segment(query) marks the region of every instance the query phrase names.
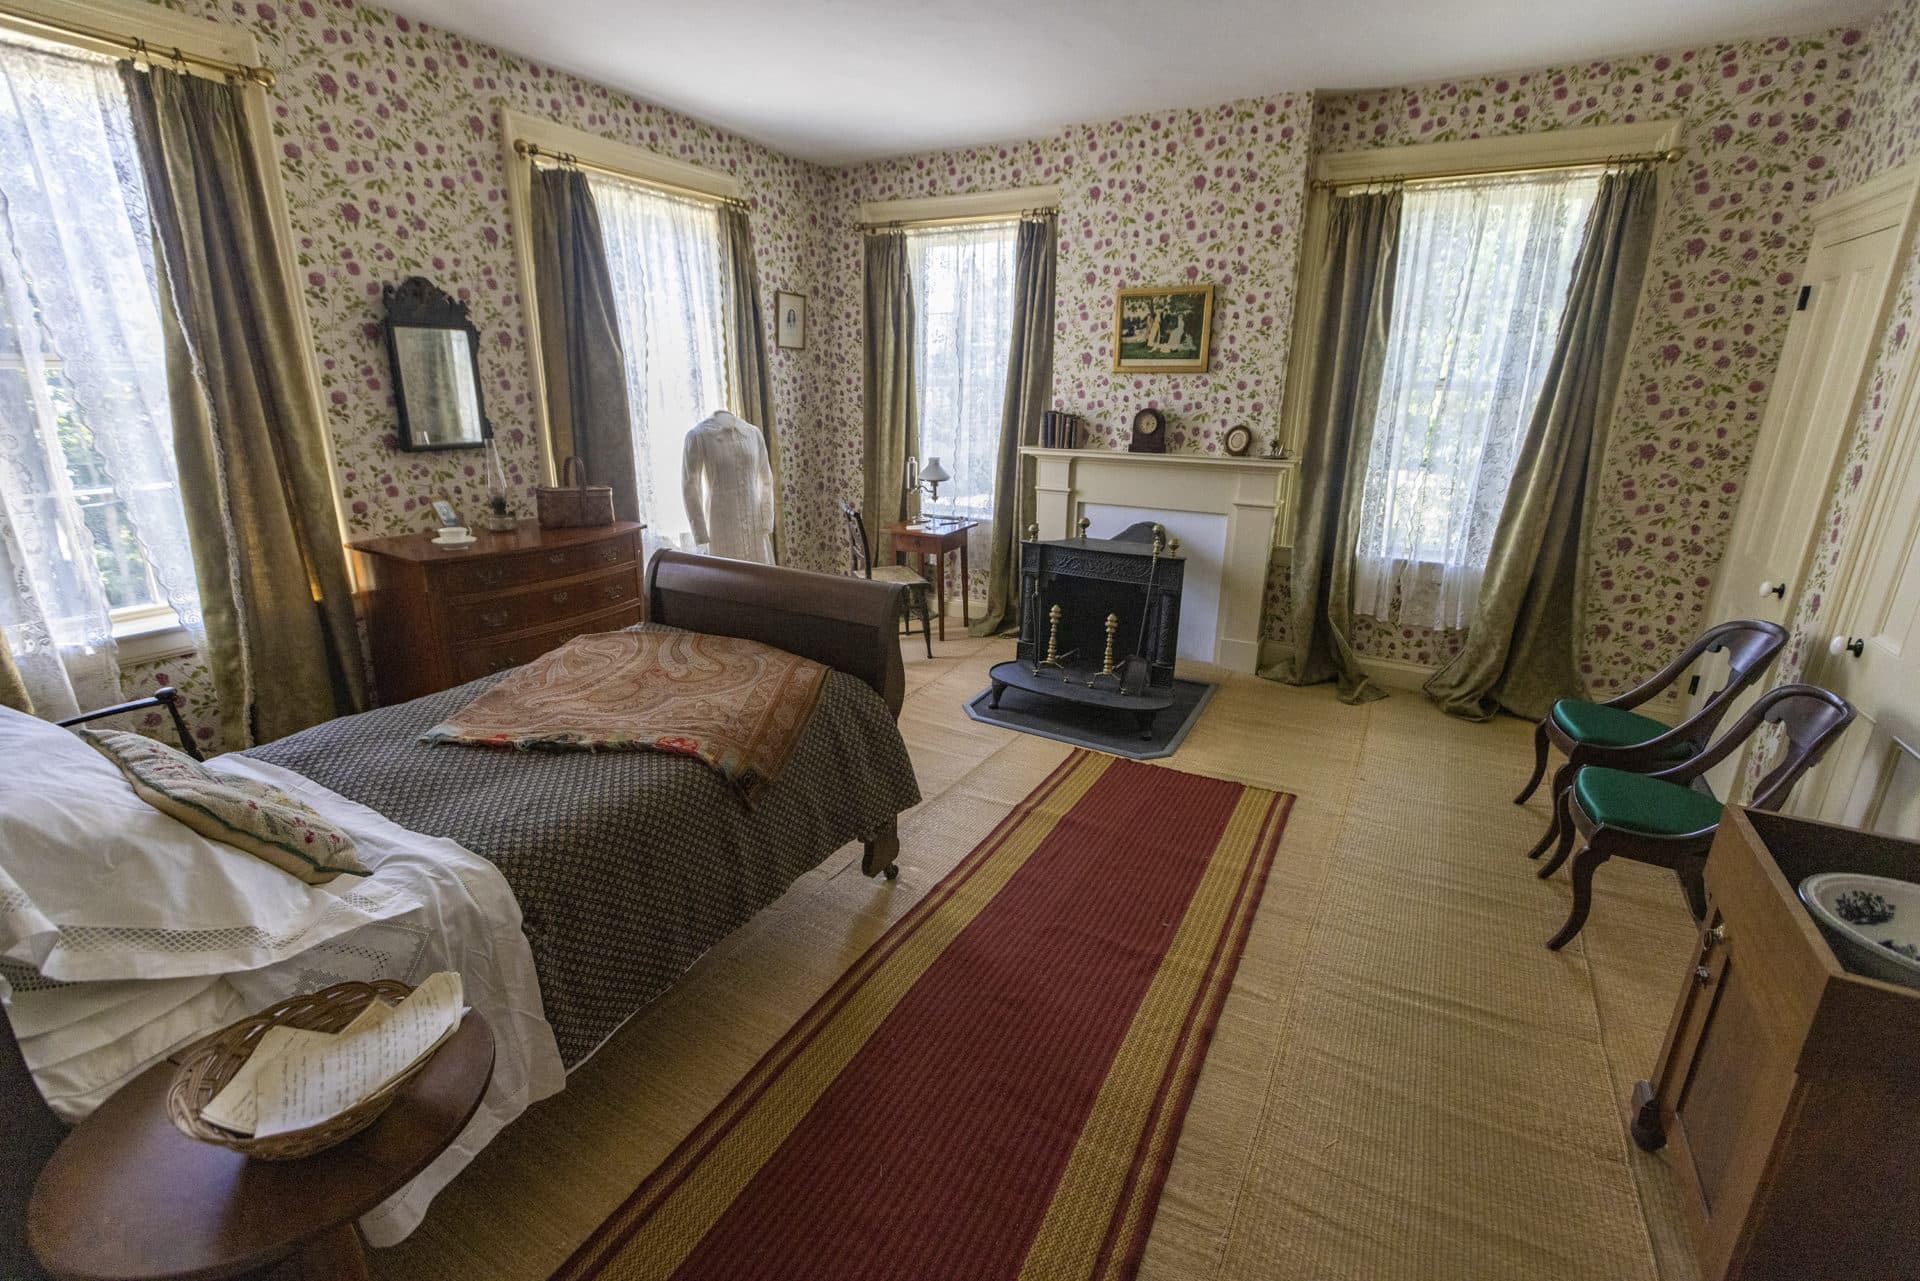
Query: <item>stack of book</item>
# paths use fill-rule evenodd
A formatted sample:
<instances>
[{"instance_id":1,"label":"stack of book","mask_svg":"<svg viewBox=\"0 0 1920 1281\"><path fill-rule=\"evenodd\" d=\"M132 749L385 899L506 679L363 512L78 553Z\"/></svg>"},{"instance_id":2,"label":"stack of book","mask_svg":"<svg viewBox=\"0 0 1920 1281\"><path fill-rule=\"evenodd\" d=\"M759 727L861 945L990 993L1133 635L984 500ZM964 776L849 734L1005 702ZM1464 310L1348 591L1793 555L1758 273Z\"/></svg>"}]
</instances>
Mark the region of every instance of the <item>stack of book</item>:
<instances>
[{"instance_id":1,"label":"stack of book","mask_svg":"<svg viewBox=\"0 0 1920 1281\"><path fill-rule=\"evenodd\" d=\"M1042 418L1040 444L1042 448L1079 448L1082 419L1078 414L1049 410L1044 412Z\"/></svg>"}]
</instances>

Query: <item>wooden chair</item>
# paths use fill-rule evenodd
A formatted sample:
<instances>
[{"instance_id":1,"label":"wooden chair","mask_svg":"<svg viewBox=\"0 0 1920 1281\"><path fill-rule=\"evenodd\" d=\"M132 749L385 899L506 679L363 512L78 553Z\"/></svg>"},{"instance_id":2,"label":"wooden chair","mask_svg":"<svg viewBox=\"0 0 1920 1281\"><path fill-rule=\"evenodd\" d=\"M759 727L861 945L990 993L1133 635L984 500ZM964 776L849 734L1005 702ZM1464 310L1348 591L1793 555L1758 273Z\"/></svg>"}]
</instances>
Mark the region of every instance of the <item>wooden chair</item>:
<instances>
[{"instance_id":1,"label":"wooden chair","mask_svg":"<svg viewBox=\"0 0 1920 1281\"><path fill-rule=\"evenodd\" d=\"M1667 769L1643 774L1596 766L1583 766L1555 802L1563 826L1559 847L1537 875L1548 878L1567 860L1576 831L1582 842L1572 856L1573 904L1567 921L1546 946L1557 951L1580 932L1589 912L1594 871L1610 857L1621 856L1670 868L1680 877L1696 919L1705 915L1705 898L1701 872L1724 807L1720 801L1690 785L1742 745L1763 724L1780 723L1786 739L1782 760L1757 784L1749 809L1777 810L1800 777L1814 765L1857 714L1849 703L1829 691L1803 683L1779 686L1762 695L1730 729L1702 753Z\"/></svg>"},{"instance_id":2,"label":"wooden chair","mask_svg":"<svg viewBox=\"0 0 1920 1281\"><path fill-rule=\"evenodd\" d=\"M1738 620L1715 625L1692 642L1683 652L1642 685L1603 703L1563 698L1535 728L1535 768L1514 803L1525 804L1544 775L1550 744L1568 758L1555 774L1549 793L1556 800L1554 820L1528 857L1537 857L1561 834L1558 799L1582 766L1597 765L1641 774L1669 767L1694 756L1710 739L1737 696L1764 673L1784 645L1788 634L1782 626L1761 620ZM1661 694L1704 654L1724 651L1728 658L1726 682L1687 721L1672 727L1631 710Z\"/></svg>"},{"instance_id":3,"label":"wooden chair","mask_svg":"<svg viewBox=\"0 0 1920 1281\"><path fill-rule=\"evenodd\" d=\"M921 630L928 658L932 658L930 597L931 584L916 571L906 566L875 565L861 513L853 504L844 501L840 504L851 547L852 573L868 579L904 587L902 607L902 634L911 635L911 618L917 613L921 621Z\"/></svg>"}]
</instances>

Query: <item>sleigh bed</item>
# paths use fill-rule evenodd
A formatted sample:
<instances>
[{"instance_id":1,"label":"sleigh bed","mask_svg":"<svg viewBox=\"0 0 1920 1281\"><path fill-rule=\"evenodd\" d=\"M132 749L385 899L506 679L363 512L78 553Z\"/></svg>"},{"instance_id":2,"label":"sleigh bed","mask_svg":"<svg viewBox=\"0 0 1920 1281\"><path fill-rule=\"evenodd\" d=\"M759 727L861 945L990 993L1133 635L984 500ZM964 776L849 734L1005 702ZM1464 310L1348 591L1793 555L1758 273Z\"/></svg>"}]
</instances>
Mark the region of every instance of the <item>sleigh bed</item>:
<instances>
[{"instance_id":1,"label":"sleigh bed","mask_svg":"<svg viewBox=\"0 0 1920 1281\"><path fill-rule=\"evenodd\" d=\"M648 624L763 642L830 668L818 702L780 779L747 803L721 776L695 760L656 752L510 752L421 743L421 735L503 676L320 725L211 765L275 782L315 804L371 813L387 831L419 838L420 847L369 879L396 878L422 902L452 893L466 912L487 896L470 892L475 878L505 879L489 931L508 915L531 953L533 974L516 988L510 974L496 984L531 1048L518 1078L495 1081L507 1095L480 1141L529 1103L559 1087L559 1063L569 1071L676 980L702 953L850 841L862 842L864 873L892 877L898 844L895 816L918 800L917 785L895 722L904 692L894 587L734 561L661 551L648 574ZM344 977L425 977L393 970L459 966L471 950L453 934L465 928L435 899L419 924L406 916L365 926L298 957L227 979L243 1002ZM8 1120L0 1210L7 1218L0 1273L16 1275L19 1222L31 1178L63 1131L26 1068L11 1021L0 1019L0 1103ZM362 1220L371 1240L404 1236L436 1189L481 1145L477 1143L383 1224ZM454 850L463 863L450 871L444 858L425 876L400 864L426 865L436 851ZM434 872L456 889L424 887Z\"/></svg>"}]
</instances>

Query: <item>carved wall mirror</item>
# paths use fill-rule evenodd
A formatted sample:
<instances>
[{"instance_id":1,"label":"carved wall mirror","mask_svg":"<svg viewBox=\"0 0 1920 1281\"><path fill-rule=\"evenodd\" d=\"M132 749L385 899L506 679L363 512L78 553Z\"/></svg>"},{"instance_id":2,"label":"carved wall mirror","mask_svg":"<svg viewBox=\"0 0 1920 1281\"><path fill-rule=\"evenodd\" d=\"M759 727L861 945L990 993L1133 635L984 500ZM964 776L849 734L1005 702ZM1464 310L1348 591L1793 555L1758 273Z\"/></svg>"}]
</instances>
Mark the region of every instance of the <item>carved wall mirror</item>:
<instances>
[{"instance_id":1,"label":"carved wall mirror","mask_svg":"<svg viewBox=\"0 0 1920 1281\"><path fill-rule=\"evenodd\" d=\"M383 288L384 324L400 426L399 440L402 450L419 451L482 446L492 434L485 416L478 362L478 331L469 317L467 305L447 295L425 278L417 276Z\"/></svg>"}]
</instances>

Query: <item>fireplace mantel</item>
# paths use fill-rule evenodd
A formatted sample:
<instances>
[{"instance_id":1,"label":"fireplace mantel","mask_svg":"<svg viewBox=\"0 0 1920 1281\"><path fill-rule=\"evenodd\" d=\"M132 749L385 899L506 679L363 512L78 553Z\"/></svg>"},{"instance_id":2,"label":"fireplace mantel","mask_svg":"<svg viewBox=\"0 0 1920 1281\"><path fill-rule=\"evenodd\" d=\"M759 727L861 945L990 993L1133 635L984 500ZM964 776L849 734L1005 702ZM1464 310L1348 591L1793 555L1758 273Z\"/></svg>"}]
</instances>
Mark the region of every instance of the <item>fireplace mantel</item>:
<instances>
[{"instance_id":1,"label":"fireplace mantel","mask_svg":"<svg viewBox=\"0 0 1920 1281\"><path fill-rule=\"evenodd\" d=\"M1296 460L1190 454L1152 454L1093 449L1022 448L1022 456L1031 460L1035 485L1034 523L1042 540L1076 536L1076 523L1089 508L1132 509L1136 518L1191 513L1224 522L1224 534L1203 547L1198 539L1189 541L1188 600L1206 596L1209 576L1218 605L1212 628L1211 662L1247 674L1257 668L1267 569L1277 530L1290 528L1290 500ZM1117 531L1094 529L1095 537Z\"/></svg>"}]
</instances>

